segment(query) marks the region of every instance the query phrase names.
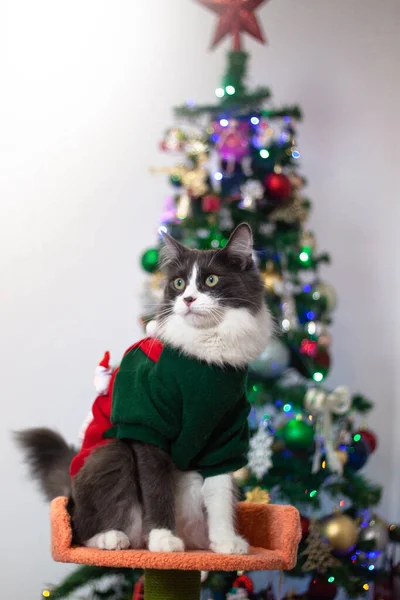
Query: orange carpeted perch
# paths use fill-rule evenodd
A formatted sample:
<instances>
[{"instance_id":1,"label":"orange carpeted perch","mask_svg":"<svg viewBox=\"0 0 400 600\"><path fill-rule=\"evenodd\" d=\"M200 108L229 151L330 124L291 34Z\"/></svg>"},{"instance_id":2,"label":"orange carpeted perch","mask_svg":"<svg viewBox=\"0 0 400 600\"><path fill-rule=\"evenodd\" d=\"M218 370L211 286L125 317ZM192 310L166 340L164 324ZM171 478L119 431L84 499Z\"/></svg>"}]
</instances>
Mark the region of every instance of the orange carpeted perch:
<instances>
[{"instance_id":1,"label":"orange carpeted perch","mask_svg":"<svg viewBox=\"0 0 400 600\"><path fill-rule=\"evenodd\" d=\"M192 600L198 594L200 578L194 574L179 573L186 571L209 571L218 570L225 571L246 570L281 570L294 568L296 562L297 550L301 535L299 512L292 506L258 504L246 502L239 503L237 507L237 529L250 543L249 555L222 555L207 551L191 551L180 553L158 553L145 550L131 550L109 551L79 546L71 546L72 535L70 518L66 508L68 498L58 497L51 504L52 556L56 561L103 566L145 569L146 575L145 593L146 600L157 600L161 597L165 600ZM166 570L171 571L167 576L161 573ZM171 589L171 577L174 583Z\"/></svg>"}]
</instances>

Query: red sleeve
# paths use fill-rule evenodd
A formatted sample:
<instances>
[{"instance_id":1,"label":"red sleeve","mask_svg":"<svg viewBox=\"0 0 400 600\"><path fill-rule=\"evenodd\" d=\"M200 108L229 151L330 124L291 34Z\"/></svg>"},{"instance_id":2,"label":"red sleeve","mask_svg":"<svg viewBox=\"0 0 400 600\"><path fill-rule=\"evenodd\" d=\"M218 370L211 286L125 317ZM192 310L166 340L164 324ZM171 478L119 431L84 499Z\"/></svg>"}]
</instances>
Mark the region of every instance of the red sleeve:
<instances>
[{"instance_id":1,"label":"red sleeve","mask_svg":"<svg viewBox=\"0 0 400 600\"><path fill-rule=\"evenodd\" d=\"M73 478L81 468L88 457L95 448L108 442L109 440L103 438L104 434L112 425L110 420L112 392L115 376L118 370L117 368L113 373L107 395L102 395L97 397L93 405L92 410L93 418L86 430L81 448L79 452L73 459L70 466L70 474Z\"/></svg>"}]
</instances>

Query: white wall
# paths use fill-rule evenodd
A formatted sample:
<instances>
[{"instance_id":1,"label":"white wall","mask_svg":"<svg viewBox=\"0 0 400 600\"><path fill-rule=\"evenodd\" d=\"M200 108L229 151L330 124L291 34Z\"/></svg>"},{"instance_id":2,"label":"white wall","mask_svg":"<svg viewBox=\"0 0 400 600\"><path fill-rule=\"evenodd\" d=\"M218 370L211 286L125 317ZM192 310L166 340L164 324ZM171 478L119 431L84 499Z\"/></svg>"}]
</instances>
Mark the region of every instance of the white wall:
<instances>
[{"instance_id":1,"label":"white wall","mask_svg":"<svg viewBox=\"0 0 400 600\"><path fill-rule=\"evenodd\" d=\"M165 127L172 122L170 107L188 99L211 100L224 66L224 48L212 54L206 52L214 23L213 15L190 0L114 1L3 0L0 4L0 214L1 368L3 417L0 422L2 570L2 597L38 598L45 582L56 582L69 567L52 563L48 548L48 511L26 479L10 439L10 430L35 425L56 426L73 441L92 399L92 369L105 348L117 357L138 334L138 296L142 275L136 259L143 248L152 244L166 186L163 177L150 177L147 167L164 161L156 146ZM335 260L327 276L336 286L341 300L336 317L334 350L336 367L331 382L349 384L374 398L378 404L370 424L380 437L380 450L370 463L369 474L387 486L382 510L388 517L400 520L399 487L395 464L399 384L395 376L399 351L395 330L400 322L395 293L399 183L396 175L399 141L399 45L400 6L397 0L273 0L260 11L270 42L268 50L250 41L246 45L253 53L252 82L271 84L278 102L300 102L306 115L300 141L304 171L310 180L309 193L315 202L314 225L322 247L330 250Z\"/></svg>"}]
</instances>

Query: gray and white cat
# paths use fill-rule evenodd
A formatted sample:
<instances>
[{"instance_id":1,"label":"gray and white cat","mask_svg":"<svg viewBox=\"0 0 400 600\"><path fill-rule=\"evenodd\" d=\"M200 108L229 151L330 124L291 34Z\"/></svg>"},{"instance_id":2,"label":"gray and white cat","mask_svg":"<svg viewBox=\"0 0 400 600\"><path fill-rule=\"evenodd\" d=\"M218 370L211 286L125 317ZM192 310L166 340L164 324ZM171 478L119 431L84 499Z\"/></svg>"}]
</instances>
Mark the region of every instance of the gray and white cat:
<instances>
[{"instance_id":1,"label":"gray and white cat","mask_svg":"<svg viewBox=\"0 0 400 600\"><path fill-rule=\"evenodd\" d=\"M17 441L24 450L33 476L38 479L48 499L60 494L69 495L69 508L72 518L74 542L103 549L141 548L146 546L153 551L182 551L186 548L210 549L218 553L243 554L248 551L247 542L236 534L234 518L235 497L232 476L228 473L202 478L199 472L179 472L168 454L155 446L134 441L113 440L94 450L70 485L68 477L68 464L74 452L58 434L46 429L31 429L17 434ZM157 318L156 335L164 343L195 359L215 365L242 369L264 349L272 330L271 318L265 306L263 285L252 257L252 233L247 223L236 227L225 249L204 251L190 250L166 235L164 239L163 264L166 280L164 295Z\"/></svg>"}]
</instances>

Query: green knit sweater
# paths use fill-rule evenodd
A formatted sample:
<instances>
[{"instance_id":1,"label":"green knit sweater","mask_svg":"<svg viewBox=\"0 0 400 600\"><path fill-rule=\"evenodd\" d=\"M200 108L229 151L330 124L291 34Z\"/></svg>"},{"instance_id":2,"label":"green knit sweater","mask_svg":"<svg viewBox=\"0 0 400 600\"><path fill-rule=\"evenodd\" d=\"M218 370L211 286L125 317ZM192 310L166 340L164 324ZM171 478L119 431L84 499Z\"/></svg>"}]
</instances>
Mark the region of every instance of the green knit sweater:
<instances>
[{"instance_id":1,"label":"green knit sweater","mask_svg":"<svg viewBox=\"0 0 400 600\"><path fill-rule=\"evenodd\" d=\"M247 464L248 438L247 419L250 407L246 397L246 384L247 370L216 366L184 355L170 347L164 346L158 361L154 362L139 348L134 348L125 355L116 376L113 389L111 418L112 428L106 432L106 437L115 437L119 439L131 439L154 444L169 453L177 467L182 471L197 470L205 477L233 471Z\"/></svg>"}]
</instances>

